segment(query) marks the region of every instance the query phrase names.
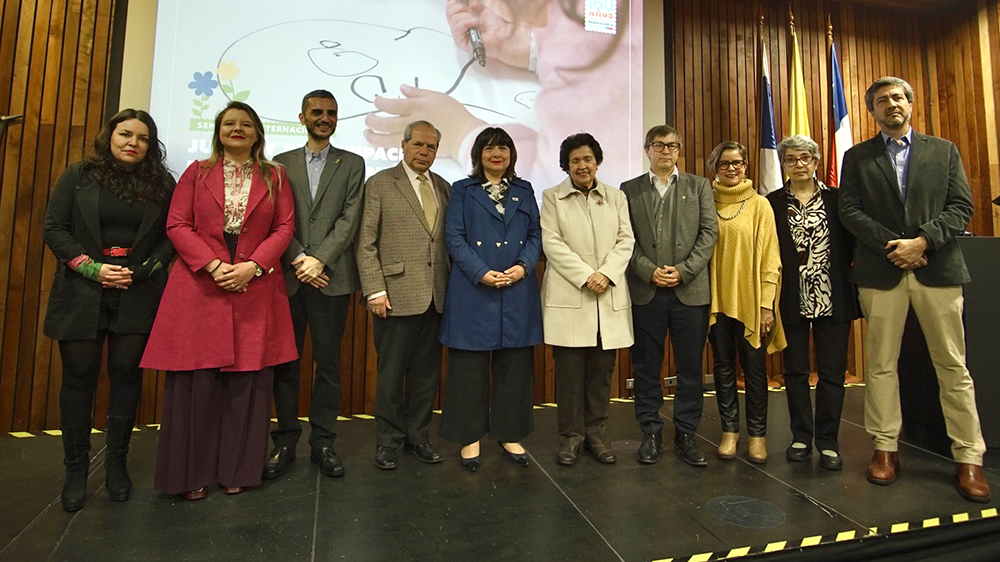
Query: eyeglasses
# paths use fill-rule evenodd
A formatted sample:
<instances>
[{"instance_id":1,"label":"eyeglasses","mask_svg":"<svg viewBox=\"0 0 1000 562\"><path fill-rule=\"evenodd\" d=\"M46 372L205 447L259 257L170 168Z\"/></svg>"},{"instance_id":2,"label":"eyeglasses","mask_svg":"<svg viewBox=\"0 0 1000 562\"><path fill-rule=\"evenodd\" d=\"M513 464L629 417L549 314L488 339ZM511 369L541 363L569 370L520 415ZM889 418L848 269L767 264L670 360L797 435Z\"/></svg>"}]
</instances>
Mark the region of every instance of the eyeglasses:
<instances>
[{"instance_id":1,"label":"eyeglasses","mask_svg":"<svg viewBox=\"0 0 1000 562\"><path fill-rule=\"evenodd\" d=\"M736 170L742 170L746 165L746 161L742 160L737 160L733 161L720 161L717 165L717 169L722 170L728 169L730 167Z\"/></svg>"},{"instance_id":2,"label":"eyeglasses","mask_svg":"<svg viewBox=\"0 0 1000 562\"><path fill-rule=\"evenodd\" d=\"M656 152L663 152L665 148L670 152L676 152L680 150L682 144L675 142L671 142L665 143L657 141L649 144L648 147L652 148Z\"/></svg>"},{"instance_id":3,"label":"eyeglasses","mask_svg":"<svg viewBox=\"0 0 1000 562\"><path fill-rule=\"evenodd\" d=\"M808 155L803 155L797 158L789 156L784 158L782 162L786 166L790 167L794 167L796 164L800 164L804 166L808 166L809 165L816 160L813 156L806 154Z\"/></svg>"}]
</instances>

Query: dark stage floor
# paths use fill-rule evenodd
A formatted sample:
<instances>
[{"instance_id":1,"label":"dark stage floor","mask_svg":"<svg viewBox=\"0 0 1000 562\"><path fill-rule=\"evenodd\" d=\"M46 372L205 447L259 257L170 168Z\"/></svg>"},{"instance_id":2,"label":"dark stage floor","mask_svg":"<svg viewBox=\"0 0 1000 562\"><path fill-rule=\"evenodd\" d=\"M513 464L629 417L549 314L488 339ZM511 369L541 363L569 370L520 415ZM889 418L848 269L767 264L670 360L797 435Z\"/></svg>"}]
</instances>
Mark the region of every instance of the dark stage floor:
<instances>
[{"instance_id":1,"label":"dark stage floor","mask_svg":"<svg viewBox=\"0 0 1000 562\"><path fill-rule=\"evenodd\" d=\"M303 438L295 464L284 478L238 496L226 496L216 487L205 500L192 503L151 490L157 431L151 428L135 432L129 461L135 487L128 503L111 503L103 487L103 437L95 434L89 498L85 508L75 514L64 513L57 499L62 480L60 438L48 435L0 437L0 560L22 561L217 560L259 561L368 560L555 560L634 561L668 559L715 560L720 553L743 554L867 536L873 527L886 534L895 523L910 523L911 527L952 525L954 520L996 517L997 499L986 505L967 502L955 492L951 460L909 445L901 445L902 473L889 488L868 484L864 474L873 449L862 427L863 388L850 388L840 435L846 467L841 473L821 469L816 452L806 463L788 463L782 454L790 439L784 392L771 392L768 441L771 460L761 467L747 462L745 436L737 460L723 462L710 455L708 468L689 467L668 451L657 465L639 465L633 456L639 441L630 403L613 403L609 435L619 453L618 465L605 466L585 454L575 468L558 466L553 458L557 443L555 407L537 408L535 433L524 442L533 463L527 470L505 462L496 443L484 444L484 467L473 475L458 465L458 445L435 439L447 461L430 467L402 454L398 470L385 472L373 467L374 421L355 418L340 424L336 448L347 466L345 478L323 478L309 462L308 446ZM712 453L720 435L715 397L706 397L704 421L699 436L703 451ZM1000 454L989 452L986 472L995 492L1000 494ZM669 401L662 414L671 417Z\"/></svg>"}]
</instances>

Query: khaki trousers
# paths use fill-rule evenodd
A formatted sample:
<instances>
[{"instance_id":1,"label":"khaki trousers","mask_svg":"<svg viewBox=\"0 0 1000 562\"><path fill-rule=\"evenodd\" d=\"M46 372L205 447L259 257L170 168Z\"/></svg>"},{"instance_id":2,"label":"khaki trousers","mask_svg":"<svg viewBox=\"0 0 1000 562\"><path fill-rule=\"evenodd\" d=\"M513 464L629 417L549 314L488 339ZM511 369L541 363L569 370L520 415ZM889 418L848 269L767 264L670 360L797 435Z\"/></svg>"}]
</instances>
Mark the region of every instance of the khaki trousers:
<instances>
[{"instance_id":1,"label":"khaki trousers","mask_svg":"<svg viewBox=\"0 0 1000 562\"><path fill-rule=\"evenodd\" d=\"M964 329L962 317L964 303L963 288L959 286L930 287L920 284L912 271L906 271L898 285L888 290L859 287L859 298L867 323L865 367L866 371L865 426L877 450L896 451L902 423L897 366L905 323L909 307L913 308L923 332L937 376L947 433L952 441L951 449L955 462L981 465L985 447L976 406L973 381L966 366Z\"/></svg>"}]
</instances>

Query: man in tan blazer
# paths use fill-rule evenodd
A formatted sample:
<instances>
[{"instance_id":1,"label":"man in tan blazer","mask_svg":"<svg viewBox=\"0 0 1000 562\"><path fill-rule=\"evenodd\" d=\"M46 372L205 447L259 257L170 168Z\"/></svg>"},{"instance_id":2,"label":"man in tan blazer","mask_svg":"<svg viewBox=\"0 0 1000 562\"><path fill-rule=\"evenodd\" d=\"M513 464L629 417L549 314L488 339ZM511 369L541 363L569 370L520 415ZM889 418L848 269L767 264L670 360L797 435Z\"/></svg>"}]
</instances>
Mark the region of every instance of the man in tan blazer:
<instances>
[{"instance_id":1,"label":"man in tan blazer","mask_svg":"<svg viewBox=\"0 0 1000 562\"><path fill-rule=\"evenodd\" d=\"M429 170L435 159L441 133L427 121L415 121L406 127L402 141L403 163L373 175L365 184L364 208L357 241L357 258L363 295L373 316L374 341L378 359L375 409L377 445L375 463L378 468L387 470L397 468L396 450L401 445L424 463L439 463L443 458L429 443L429 426L433 402L439 386L442 349L438 339L439 326L444 305L449 263L444 237L445 210L450 192L449 183Z\"/></svg>"}]
</instances>

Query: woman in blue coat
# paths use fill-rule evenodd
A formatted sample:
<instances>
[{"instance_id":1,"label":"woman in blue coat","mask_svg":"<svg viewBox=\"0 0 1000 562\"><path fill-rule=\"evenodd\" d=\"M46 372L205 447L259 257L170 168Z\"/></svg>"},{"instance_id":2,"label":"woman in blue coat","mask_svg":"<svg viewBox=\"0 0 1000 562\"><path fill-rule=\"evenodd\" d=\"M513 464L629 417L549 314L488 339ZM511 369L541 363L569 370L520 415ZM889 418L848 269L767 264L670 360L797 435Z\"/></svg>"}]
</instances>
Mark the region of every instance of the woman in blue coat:
<instances>
[{"instance_id":1,"label":"woman in blue coat","mask_svg":"<svg viewBox=\"0 0 1000 562\"><path fill-rule=\"evenodd\" d=\"M446 214L445 236L452 262L440 339L449 349L447 386L440 432L441 437L462 444L461 464L473 473L480 467L480 439L487 433L501 445L505 457L518 466L528 466L527 454L519 442L530 434L533 428L532 410L533 346L542 343L541 307L535 268L540 253L541 237L537 204L530 183L515 176L516 149L510 135L502 129L490 127L478 134L472 149L473 170L469 177L454 183ZM492 398L490 379L493 375Z\"/></svg>"}]
</instances>

